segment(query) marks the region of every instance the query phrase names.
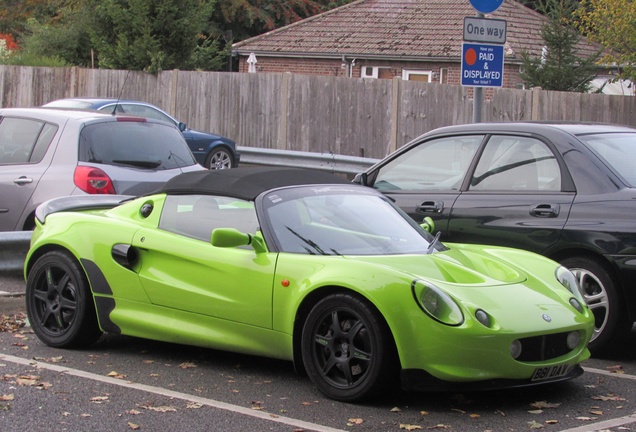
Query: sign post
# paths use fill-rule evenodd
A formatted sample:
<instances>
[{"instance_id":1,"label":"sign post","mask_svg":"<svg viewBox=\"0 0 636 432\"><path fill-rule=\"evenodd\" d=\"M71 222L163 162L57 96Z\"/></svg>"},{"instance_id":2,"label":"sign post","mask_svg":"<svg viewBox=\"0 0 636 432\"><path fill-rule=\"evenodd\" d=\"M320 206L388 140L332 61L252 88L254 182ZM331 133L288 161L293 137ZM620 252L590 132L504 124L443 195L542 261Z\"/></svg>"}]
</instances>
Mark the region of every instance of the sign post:
<instances>
[{"instance_id":1,"label":"sign post","mask_svg":"<svg viewBox=\"0 0 636 432\"><path fill-rule=\"evenodd\" d=\"M462 85L474 85L473 104L473 123L481 122L481 111L483 98L482 87L492 85L475 85L475 77L479 77L477 83L486 82L501 87L503 82L503 45L501 53L501 69L486 75L486 67L491 68L491 62L485 60L492 58L499 63L497 56L498 51L489 51L487 46L483 52L480 48L468 46L463 42L462 47ZM469 0L471 5L477 10L476 18L472 19L466 17L464 23L464 41L487 42L505 44L506 22L503 20L503 30L500 22L496 23L489 22L494 20L486 20L483 15L492 13L500 7L504 0ZM467 73L467 80L473 79L473 84L464 84L464 77ZM499 76L496 80L489 80L495 76Z\"/></svg>"}]
</instances>

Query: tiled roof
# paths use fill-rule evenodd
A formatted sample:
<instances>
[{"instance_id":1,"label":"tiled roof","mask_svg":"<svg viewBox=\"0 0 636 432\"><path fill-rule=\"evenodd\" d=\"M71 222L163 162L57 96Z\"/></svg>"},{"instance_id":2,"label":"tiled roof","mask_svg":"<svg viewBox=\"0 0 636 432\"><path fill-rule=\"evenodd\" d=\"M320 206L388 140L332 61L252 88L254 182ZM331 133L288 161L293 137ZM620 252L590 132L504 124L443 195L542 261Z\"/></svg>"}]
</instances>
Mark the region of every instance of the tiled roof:
<instances>
[{"instance_id":1,"label":"tiled roof","mask_svg":"<svg viewBox=\"0 0 636 432\"><path fill-rule=\"evenodd\" d=\"M257 54L279 54L283 56L303 56L332 57L346 55L347 57L421 59L445 57L456 60L460 58L464 17L475 17L477 12L467 0L359 0L349 4L247 40L234 44L232 48L240 54L253 52ZM544 43L541 37L541 28L547 18L513 0L505 0L499 9L484 17L507 20L507 40L504 50L508 59L519 58L521 52L526 51L539 56ZM594 52L600 47L582 39L579 54L585 56Z\"/></svg>"}]
</instances>

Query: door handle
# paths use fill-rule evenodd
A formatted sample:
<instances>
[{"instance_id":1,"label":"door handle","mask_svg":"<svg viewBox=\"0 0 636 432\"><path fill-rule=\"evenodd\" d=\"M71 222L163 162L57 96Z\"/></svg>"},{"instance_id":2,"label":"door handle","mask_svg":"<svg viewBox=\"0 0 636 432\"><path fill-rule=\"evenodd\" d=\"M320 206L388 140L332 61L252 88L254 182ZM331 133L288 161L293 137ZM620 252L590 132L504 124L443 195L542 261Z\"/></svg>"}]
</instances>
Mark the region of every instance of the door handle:
<instances>
[{"instance_id":1,"label":"door handle","mask_svg":"<svg viewBox=\"0 0 636 432\"><path fill-rule=\"evenodd\" d=\"M444 207L443 201L426 201L416 207L416 213L441 213Z\"/></svg>"},{"instance_id":2,"label":"door handle","mask_svg":"<svg viewBox=\"0 0 636 432\"><path fill-rule=\"evenodd\" d=\"M14 183L18 185L22 185L29 184L33 182L33 179L25 176L22 176L14 180Z\"/></svg>"},{"instance_id":3,"label":"door handle","mask_svg":"<svg viewBox=\"0 0 636 432\"><path fill-rule=\"evenodd\" d=\"M558 216L560 212L560 206L557 204L537 204L533 205L530 211L530 215L532 216L544 218L553 218Z\"/></svg>"}]
</instances>

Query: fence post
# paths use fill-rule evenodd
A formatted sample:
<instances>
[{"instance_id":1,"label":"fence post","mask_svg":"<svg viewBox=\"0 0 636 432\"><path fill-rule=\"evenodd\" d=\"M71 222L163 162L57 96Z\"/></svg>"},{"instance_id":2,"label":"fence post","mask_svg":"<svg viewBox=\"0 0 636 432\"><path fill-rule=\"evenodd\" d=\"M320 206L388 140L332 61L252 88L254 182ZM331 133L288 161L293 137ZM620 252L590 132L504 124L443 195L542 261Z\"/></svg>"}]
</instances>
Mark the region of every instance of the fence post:
<instances>
[{"instance_id":1,"label":"fence post","mask_svg":"<svg viewBox=\"0 0 636 432\"><path fill-rule=\"evenodd\" d=\"M176 111L178 90L178 79L179 69L173 69L172 73L171 90L169 106L169 111L173 116L176 115Z\"/></svg>"},{"instance_id":2,"label":"fence post","mask_svg":"<svg viewBox=\"0 0 636 432\"><path fill-rule=\"evenodd\" d=\"M390 141L386 150L386 155L396 150L397 148L399 125L399 118L401 94L402 86L400 85L402 80L401 77L395 76L392 81L391 117L391 128Z\"/></svg>"},{"instance_id":3,"label":"fence post","mask_svg":"<svg viewBox=\"0 0 636 432\"><path fill-rule=\"evenodd\" d=\"M288 139L287 135L288 125L289 96L290 88L291 72L286 72L282 74L281 88L281 92L279 128L278 139L276 145L276 149L286 150L288 147Z\"/></svg>"},{"instance_id":4,"label":"fence post","mask_svg":"<svg viewBox=\"0 0 636 432\"><path fill-rule=\"evenodd\" d=\"M537 121L541 120L541 112L540 108L541 98L541 87L534 87L532 90L532 98L531 121Z\"/></svg>"}]
</instances>

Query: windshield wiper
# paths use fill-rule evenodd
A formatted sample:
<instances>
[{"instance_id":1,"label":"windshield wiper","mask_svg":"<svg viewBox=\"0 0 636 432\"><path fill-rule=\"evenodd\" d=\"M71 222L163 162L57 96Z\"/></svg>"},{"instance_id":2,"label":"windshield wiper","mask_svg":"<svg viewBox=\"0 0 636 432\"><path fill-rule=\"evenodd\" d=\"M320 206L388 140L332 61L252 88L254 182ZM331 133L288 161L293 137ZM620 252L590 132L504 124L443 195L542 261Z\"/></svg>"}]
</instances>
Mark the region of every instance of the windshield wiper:
<instances>
[{"instance_id":1,"label":"windshield wiper","mask_svg":"<svg viewBox=\"0 0 636 432\"><path fill-rule=\"evenodd\" d=\"M290 231L290 232L308 245L315 249L319 254L324 255L329 255L331 254L327 253L321 249L319 245L313 241L309 239L305 238L291 228L287 226L286 225L286 229ZM331 249L336 255L341 255L336 251L332 249ZM311 253L307 248L304 249L308 250Z\"/></svg>"},{"instance_id":2,"label":"windshield wiper","mask_svg":"<svg viewBox=\"0 0 636 432\"><path fill-rule=\"evenodd\" d=\"M157 168L162 165L162 161L153 161L133 160L113 160L112 163L116 164L133 166L137 167L146 168Z\"/></svg>"},{"instance_id":3,"label":"windshield wiper","mask_svg":"<svg viewBox=\"0 0 636 432\"><path fill-rule=\"evenodd\" d=\"M426 254L429 254L433 252L435 246L439 240L439 239L441 235L441 231L438 231L434 237L432 242L429 245L429 246L426 251Z\"/></svg>"}]
</instances>

